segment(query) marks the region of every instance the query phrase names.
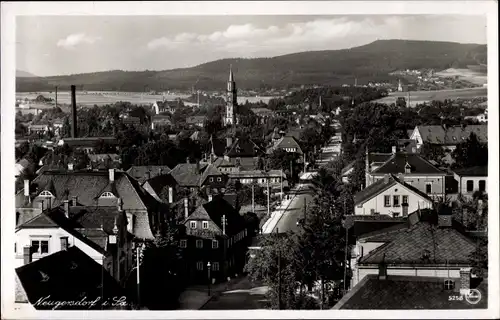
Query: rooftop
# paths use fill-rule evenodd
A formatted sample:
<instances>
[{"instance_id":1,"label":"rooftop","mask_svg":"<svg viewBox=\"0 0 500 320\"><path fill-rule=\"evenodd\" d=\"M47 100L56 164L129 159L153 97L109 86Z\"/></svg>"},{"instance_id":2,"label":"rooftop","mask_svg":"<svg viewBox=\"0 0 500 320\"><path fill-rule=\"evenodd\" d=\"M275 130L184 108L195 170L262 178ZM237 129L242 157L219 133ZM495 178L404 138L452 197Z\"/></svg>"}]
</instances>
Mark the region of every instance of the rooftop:
<instances>
[{"instance_id":1,"label":"rooftop","mask_svg":"<svg viewBox=\"0 0 500 320\"><path fill-rule=\"evenodd\" d=\"M161 175L169 173L172 170L168 166L164 165L152 165L150 166L133 166L128 169L127 172L130 176L138 181L141 185L148 179ZM149 172L149 177L148 175Z\"/></svg>"},{"instance_id":2,"label":"rooftop","mask_svg":"<svg viewBox=\"0 0 500 320\"><path fill-rule=\"evenodd\" d=\"M352 309L357 310L378 309L387 310L408 309L412 310L417 309L460 309L487 308L487 302L488 286L487 279L482 281L479 285L472 286L481 292L482 298L477 304L470 304L465 299L459 300L448 299L452 295L461 295L457 290L447 290L443 287L445 278L402 276L390 275L384 280L378 278L378 275L368 275L359 283L335 305L333 309ZM455 288L459 288L459 279L452 279L455 283Z\"/></svg>"},{"instance_id":3,"label":"rooftop","mask_svg":"<svg viewBox=\"0 0 500 320\"><path fill-rule=\"evenodd\" d=\"M468 176L472 177L475 176L480 177L484 177L488 176L488 167L486 166L476 166L474 167L466 168L454 170L455 173L459 176Z\"/></svg>"},{"instance_id":4,"label":"rooftop","mask_svg":"<svg viewBox=\"0 0 500 320\"><path fill-rule=\"evenodd\" d=\"M202 175L203 170L205 169L206 165L202 164L192 163L180 163L174 168L170 172L170 174L181 187L194 187L199 186L200 179Z\"/></svg>"},{"instance_id":5,"label":"rooftop","mask_svg":"<svg viewBox=\"0 0 500 320\"><path fill-rule=\"evenodd\" d=\"M385 161L386 162L370 173L373 174L394 174L405 173L406 165L409 164L411 170L410 174L445 174L429 162L416 153L397 152L391 155L390 158Z\"/></svg>"},{"instance_id":6,"label":"rooftop","mask_svg":"<svg viewBox=\"0 0 500 320\"><path fill-rule=\"evenodd\" d=\"M433 144L448 145L454 145L462 142L468 139L471 133L473 132L477 135L479 142L487 143L488 139L488 125L477 125L457 126L453 126L447 127L436 125L430 126L417 126L423 141L428 142Z\"/></svg>"}]
</instances>

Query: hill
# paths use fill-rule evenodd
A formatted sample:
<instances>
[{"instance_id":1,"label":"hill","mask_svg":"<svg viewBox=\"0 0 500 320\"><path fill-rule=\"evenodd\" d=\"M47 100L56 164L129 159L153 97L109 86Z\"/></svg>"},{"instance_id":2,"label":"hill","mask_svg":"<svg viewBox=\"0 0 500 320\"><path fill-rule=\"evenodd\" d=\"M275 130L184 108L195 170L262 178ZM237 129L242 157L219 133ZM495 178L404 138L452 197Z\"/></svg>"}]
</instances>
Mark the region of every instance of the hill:
<instances>
[{"instance_id":1,"label":"hill","mask_svg":"<svg viewBox=\"0 0 500 320\"><path fill-rule=\"evenodd\" d=\"M20 70L16 70L16 78L23 77L37 77L37 76L28 72Z\"/></svg>"},{"instance_id":2,"label":"hill","mask_svg":"<svg viewBox=\"0 0 500 320\"><path fill-rule=\"evenodd\" d=\"M304 52L284 55L270 58L243 59L239 58L219 60L188 68L159 71L149 71L133 72L117 70L112 71L40 78L18 78L16 88L18 92L52 90L55 85L67 86L71 84L80 85L80 89L89 90L137 91L152 90L190 89L195 82L198 89L215 90L224 88L227 80L229 64L232 64L238 87L245 89L287 88L295 86L317 84L326 85L339 85L347 82L352 84L355 76L360 84L370 81L389 81L394 80L387 73L400 69L409 69L432 68L438 70L457 68L486 63L486 45L423 41L399 40L379 40L366 45L347 49Z\"/></svg>"}]
</instances>

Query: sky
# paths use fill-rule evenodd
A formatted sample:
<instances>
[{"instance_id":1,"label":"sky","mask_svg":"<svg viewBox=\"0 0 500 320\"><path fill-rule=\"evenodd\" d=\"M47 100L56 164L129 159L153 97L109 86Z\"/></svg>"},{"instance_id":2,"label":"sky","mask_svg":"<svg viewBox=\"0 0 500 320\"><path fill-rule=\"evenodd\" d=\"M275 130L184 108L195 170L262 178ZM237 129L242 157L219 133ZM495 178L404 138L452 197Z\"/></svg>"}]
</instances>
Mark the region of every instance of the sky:
<instances>
[{"instance_id":1,"label":"sky","mask_svg":"<svg viewBox=\"0 0 500 320\"><path fill-rule=\"evenodd\" d=\"M17 16L16 21L16 69L26 71L38 76L62 75L111 70L163 70L188 67L223 58L247 58L270 57L291 53L316 50L331 50L348 48L363 45L379 39L398 39L444 41L486 44L486 16L430 15L380 15L362 16L358 15L330 16L233 16L220 16Z\"/></svg>"}]
</instances>

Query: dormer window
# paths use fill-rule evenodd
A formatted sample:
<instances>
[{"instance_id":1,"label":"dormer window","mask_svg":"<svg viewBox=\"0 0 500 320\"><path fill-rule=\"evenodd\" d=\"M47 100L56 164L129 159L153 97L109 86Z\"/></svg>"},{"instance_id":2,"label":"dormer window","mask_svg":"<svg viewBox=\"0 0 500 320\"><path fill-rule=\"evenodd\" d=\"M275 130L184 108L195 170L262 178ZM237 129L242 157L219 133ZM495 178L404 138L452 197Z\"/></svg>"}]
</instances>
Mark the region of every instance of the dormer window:
<instances>
[{"instance_id":1,"label":"dormer window","mask_svg":"<svg viewBox=\"0 0 500 320\"><path fill-rule=\"evenodd\" d=\"M113 198L115 197L113 193L109 192L104 192L101 196L101 198Z\"/></svg>"},{"instance_id":2,"label":"dormer window","mask_svg":"<svg viewBox=\"0 0 500 320\"><path fill-rule=\"evenodd\" d=\"M43 191L38 195L41 197L53 197L52 193L48 191Z\"/></svg>"},{"instance_id":3,"label":"dormer window","mask_svg":"<svg viewBox=\"0 0 500 320\"><path fill-rule=\"evenodd\" d=\"M409 174L410 172L411 174L411 165L410 165L407 163L406 162L405 169L405 173Z\"/></svg>"}]
</instances>

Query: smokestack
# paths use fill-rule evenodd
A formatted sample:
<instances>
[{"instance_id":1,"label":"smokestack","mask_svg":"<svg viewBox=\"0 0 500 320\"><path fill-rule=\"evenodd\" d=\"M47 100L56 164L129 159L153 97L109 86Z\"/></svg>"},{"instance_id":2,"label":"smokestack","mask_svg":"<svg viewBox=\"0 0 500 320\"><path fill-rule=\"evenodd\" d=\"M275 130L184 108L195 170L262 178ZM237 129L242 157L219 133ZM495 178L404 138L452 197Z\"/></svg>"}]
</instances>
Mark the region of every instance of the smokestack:
<instances>
[{"instance_id":1,"label":"smokestack","mask_svg":"<svg viewBox=\"0 0 500 320\"><path fill-rule=\"evenodd\" d=\"M186 220L189 216L188 200L187 196L185 199L184 197L184 202L185 216Z\"/></svg>"},{"instance_id":2,"label":"smokestack","mask_svg":"<svg viewBox=\"0 0 500 320\"><path fill-rule=\"evenodd\" d=\"M209 194L211 195L208 195L208 200L210 203L213 199L213 195Z\"/></svg>"},{"instance_id":3,"label":"smokestack","mask_svg":"<svg viewBox=\"0 0 500 320\"><path fill-rule=\"evenodd\" d=\"M23 248L23 253L24 265L30 264L32 261L31 247L29 246L27 246Z\"/></svg>"},{"instance_id":4,"label":"smokestack","mask_svg":"<svg viewBox=\"0 0 500 320\"><path fill-rule=\"evenodd\" d=\"M114 182L115 178L115 169L109 169L109 180L110 182Z\"/></svg>"},{"instance_id":5,"label":"smokestack","mask_svg":"<svg viewBox=\"0 0 500 320\"><path fill-rule=\"evenodd\" d=\"M71 136L72 138L76 138L77 136L77 119L76 100L76 87L75 85L71 85L71 91L72 111L72 119Z\"/></svg>"},{"instance_id":6,"label":"smokestack","mask_svg":"<svg viewBox=\"0 0 500 320\"><path fill-rule=\"evenodd\" d=\"M64 200L64 209L66 218L69 218L69 200Z\"/></svg>"},{"instance_id":7,"label":"smokestack","mask_svg":"<svg viewBox=\"0 0 500 320\"><path fill-rule=\"evenodd\" d=\"M27 197L29 197L30 193L30 181L27 179L25 179L24 182L24 195Z\"/></svg>"}]
</instances>

